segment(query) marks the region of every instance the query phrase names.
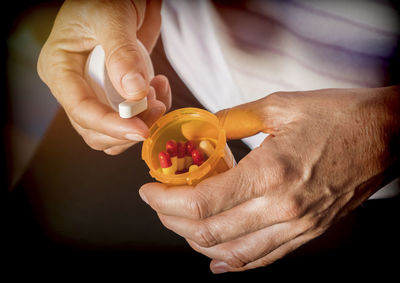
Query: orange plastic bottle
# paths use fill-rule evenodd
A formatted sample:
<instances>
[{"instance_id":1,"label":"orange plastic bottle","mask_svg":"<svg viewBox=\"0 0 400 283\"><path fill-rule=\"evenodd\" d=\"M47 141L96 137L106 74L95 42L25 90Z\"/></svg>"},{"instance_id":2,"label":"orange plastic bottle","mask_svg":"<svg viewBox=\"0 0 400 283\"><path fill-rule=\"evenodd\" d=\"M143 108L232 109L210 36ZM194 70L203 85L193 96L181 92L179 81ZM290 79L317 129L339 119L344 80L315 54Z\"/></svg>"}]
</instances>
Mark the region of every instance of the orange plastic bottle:
<instances>
[{"instance_id":1,"label":"orange plastic bottle","mask_svg":"<svg viewBox=\"0 0 400 283\"><path fill-rule=\"evenodd\" d=\"M158 119L150 129L149 137L144 141L142 149L142 158L146 163L150 170L150 175L158 181L170 185L194 185L206 178L225 171L236 165L234 157L226 143L225 131L220 127L218 118L213 114L207 111L197 108L181 108L167 114ZM214 151L202 165L194 171L180 174L165 175L159 170L160 166L158 158L158 154L165 149L166 142L173 139L177 141L194 140L209 140L214 147Z\"/></svg>"}]
</instances>

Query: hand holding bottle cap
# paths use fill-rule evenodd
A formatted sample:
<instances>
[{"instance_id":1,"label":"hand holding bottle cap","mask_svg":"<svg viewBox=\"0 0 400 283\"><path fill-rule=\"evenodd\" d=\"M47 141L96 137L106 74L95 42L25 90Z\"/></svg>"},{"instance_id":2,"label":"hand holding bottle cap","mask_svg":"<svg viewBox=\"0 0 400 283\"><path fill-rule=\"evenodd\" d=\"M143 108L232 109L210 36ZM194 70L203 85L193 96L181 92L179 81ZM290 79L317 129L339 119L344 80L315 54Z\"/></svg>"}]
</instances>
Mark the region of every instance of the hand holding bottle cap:
<instances>
[{"instance_id":1,"label":"hand holding bottle cap","mask_svg":"<svg viewBox=\"0 0 400 283\"><path fill-rule=\"evenodd\" d=\"M93 49L88 58L85 68L85 78L95 92L101 102L112 107L115 111L119 112L120 118L130 118L135 116L147 109L147 98L145 97L139 101L129 100L125 100L114 88L107 72L105 61L105 53L102 47L99 45ZM148 76L150 80L154 77L154 72L149 55L142 43L138 40L138 45L145 60Z\"/></svg>"}]
</instances>

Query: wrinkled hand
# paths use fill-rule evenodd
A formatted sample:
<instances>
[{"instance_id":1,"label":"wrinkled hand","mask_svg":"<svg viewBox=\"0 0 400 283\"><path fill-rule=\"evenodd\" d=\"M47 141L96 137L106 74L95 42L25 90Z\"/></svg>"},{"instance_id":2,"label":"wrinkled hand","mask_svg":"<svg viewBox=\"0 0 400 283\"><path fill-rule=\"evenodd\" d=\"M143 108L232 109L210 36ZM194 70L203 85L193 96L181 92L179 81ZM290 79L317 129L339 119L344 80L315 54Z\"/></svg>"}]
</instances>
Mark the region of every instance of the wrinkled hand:
<instances>
[{"instance_id":1,"label":"wrinkled hand","mask_svg":"<svg viewBox=\"0 0 400 283\"><path fill-rule=\"evenodd\" d=\"M171 96L169 84L167 78L161 75L154 77L151 82L147 75L146 66L137 43L138 38L150 53L159 35L161 22L160 9L160 1L147 1L131 1L126 0L116 1L71 1L64 2L57 16L51 33L41 52L38 62L38 72L41 78L49 87L51 91L65 110L73 126L89 146L97 150L102 150L109 154L118 154L148 136L148 127L171 106ZM148 110L130 119L123 119L110 107L101 103L84 78L84 68L88 55L93 48L99 44L104 48L106 57L106 66L110 78L115 88L125 99L138 100L148 95Z\"/></svg>"},{"instance_id":2,"label":"wrinkled hand","mask_svg":"<svg viewBox=\"0 0 400 283\"><path fill-rule=\"evenodd\" d=\"M242 159L236 167L202 182L195 186L169 187L159 183L147 183L140 190L140 195L156 212L164 225L185 238L193 249L211 258L210 268L215 273L245 270L267 265L284 256L308 241L320 235L337 220L355 208L382 186L383 172L395 163L399 156L399 89L395 87L377 89L331 89L303 92L288 92L276 93L258 101L220 112L218 117L225 117L224 127L228 137L240 138L262 130L271 134L262 144ZM245 129L247 121L251 121L249 130Z\"/></svg>"}]
</instances>

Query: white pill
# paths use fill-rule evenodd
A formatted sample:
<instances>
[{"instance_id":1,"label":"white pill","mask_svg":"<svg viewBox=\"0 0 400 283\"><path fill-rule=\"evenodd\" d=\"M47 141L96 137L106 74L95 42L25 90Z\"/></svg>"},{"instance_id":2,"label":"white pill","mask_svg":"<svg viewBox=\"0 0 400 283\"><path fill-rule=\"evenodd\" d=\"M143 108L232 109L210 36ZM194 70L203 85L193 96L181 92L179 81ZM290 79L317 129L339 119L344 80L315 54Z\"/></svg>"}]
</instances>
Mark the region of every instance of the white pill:
<instances>
[{"instance_id":1,"label":"white pill","mask_svg":"<svg viewBox=\"0 0 400 283\"><path fill-rule=\"evenodd\" d=\"M133 117L146 110L147 108L147 99L145 96L144 98L138 101L130 101L126 100L120 103L119 106L119 114L121 118L129 118Z\"/></svg>"},{"instance_id":2,"label":"white pill","mask_svg":"<svg viewBox=\"0 0 400 283\"><path fill-rule=\"evenodd\" d=\"M92 88L101 102L112 107L115 111L119 112L120 118L130 118L139 114L147 109L147 99L146 97L139 101L127 101L116 91L111 82L108 75L105 63L105 53L102 47L98 44L89 55L85 68L85 78ZM148 53L142 43L138 39L138 45L145 60L149 79L151 80L154 76L154 70Z\"/></svg>"}]
</instances>

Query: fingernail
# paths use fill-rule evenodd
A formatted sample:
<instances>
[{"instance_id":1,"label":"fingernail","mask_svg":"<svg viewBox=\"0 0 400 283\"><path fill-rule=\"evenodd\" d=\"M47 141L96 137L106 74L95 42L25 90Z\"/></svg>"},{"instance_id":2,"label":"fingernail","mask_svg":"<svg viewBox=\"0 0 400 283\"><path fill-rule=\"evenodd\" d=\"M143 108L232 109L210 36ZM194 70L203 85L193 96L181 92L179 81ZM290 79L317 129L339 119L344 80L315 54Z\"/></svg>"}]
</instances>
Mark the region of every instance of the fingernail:
<instances>
[{"instance_id":1,"label":"fingernail","mask_svg":"<svg viewBox=\"0 0 400 283\"><path fill-rule=\"evenodd\" d=\"M143 77L140 73L135 73L131 72L124 75L124 76L121 81L124 91L130 96L135 96L140 93L147 90L147 86L146 82Z\"/></svg>"},{"instance_id":2,"label":"fingernail","mask_svg":"<svg viewBox=\"0 0 400 283\"><path fill-rule=\"evenodd\" d=\"M148 101L151 100L156 100L156 95L154 87L150 86L149 89L147 96Z\"/></svg>"},{"instance_id":3,"label":"fingernail","mask_svg":"<svg viewBox=\"0 0 400 283\"><path fill-rule=\"evenodd\" d=\"M210 266L212 272L215 274L219 274L228 272L229 270L229 265L227 263L218 260L215 264L214 262L211 267Z\"/></svg>"},{"instance_id":4,"label":"fingernail","mask_svg":"<svg viewBox=\"0 0 400 283\"><path fill-rule=\"evenodd\" d=\"M164 82L163 90L162 94L165 95L169 90L169 86L170 88L169 83L167 79L165 79L165 84Z\"/></svg>"},{"instance_id":5,"label":"fingernail","mask_svg":"<svg viewBox=\"0 0 400 283\"><path fill-rule=\"evenodd\" d=\"M148 201L145 195L139 190L139 194L143 201L147 204L148 204Z\"/></svg>"},{"instance_id":6,"label":"fingernail","mask_svg":"<svg viewBox=\"0 0 400 283\"><path fill-rule=\"evenodd\" d=\"M151 116L156 116L158 119L158 116L161 116L165 111L165 107L154 107L148 110L148 115Z\"/></svg>"},{"instance_id":7,"label":"fingernail","mask_svg":"<svg viewBox=\"0 0 400 283\"><path fill-rule=\"evenodd\" d=\"M132 141L143 141L146 139L140 135L131 133L129 133L125 135L125 138Z\"/></svg>"}]
</instances>

